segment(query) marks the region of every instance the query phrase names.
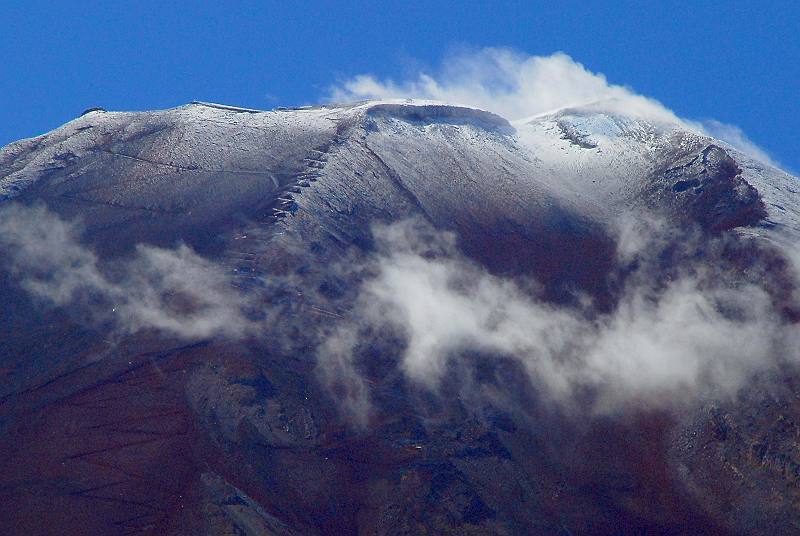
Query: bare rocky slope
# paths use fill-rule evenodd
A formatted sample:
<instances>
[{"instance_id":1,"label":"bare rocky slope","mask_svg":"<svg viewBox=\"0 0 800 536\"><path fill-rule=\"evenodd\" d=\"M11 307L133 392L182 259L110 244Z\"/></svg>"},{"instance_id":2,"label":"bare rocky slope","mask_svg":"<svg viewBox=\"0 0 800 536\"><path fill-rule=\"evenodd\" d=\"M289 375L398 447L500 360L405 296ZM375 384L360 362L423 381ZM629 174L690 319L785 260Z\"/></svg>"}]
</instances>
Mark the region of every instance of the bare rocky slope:
<instances>
[{"instance_id":1,"label":"bare rocky slope","mask_svg":"<svg viewBox=\"0 0 800 536\"><path fill-rule=\"evenodd\" d=\"M616 310L629 280L645 270L656 286L688 266L702 265L710 278L763 287L783 323L791 327L798 319L791 253L800 231L800 197L796 178L682 126L661 124L608 112L601 104L565 110L513 123L485 111L425 102L389 101L261 111L198 103L155 112L89 112L48 134L9 145L0 152L0 208L33 207L57 221L81 220L80 240L108 279L145 244L170 250L186 243L247 302L243 316L259 329L188 334L144 324L122 331L115 316L96 318L92 308L118 309L107 295L54 305L34 293L11 248L0 273L0 522L6 534L645 534L800 533L798 509L800 406L793 362L758 372L730 397L709 392L677 410L654 404L611 415L550 403L513 360L465 351L476 372L469 381L489 384L503 393L502 399L467 396L459 374L448 375L435 396L400 372L404 333L370 334L355 352L373 407L367 423L354 424L340 404L347 393L323 380L319 367L321 341L351 317L376 244L374 225L417 219L425 229L451 232L459 255L496 278L529 283L542 303L576 310L591 301L590 317ZM620 260L619 217L668 222L669 228L648 261ZM197 305L175 293L169 306L183 312Z\"/></svg>"}]
</instances>

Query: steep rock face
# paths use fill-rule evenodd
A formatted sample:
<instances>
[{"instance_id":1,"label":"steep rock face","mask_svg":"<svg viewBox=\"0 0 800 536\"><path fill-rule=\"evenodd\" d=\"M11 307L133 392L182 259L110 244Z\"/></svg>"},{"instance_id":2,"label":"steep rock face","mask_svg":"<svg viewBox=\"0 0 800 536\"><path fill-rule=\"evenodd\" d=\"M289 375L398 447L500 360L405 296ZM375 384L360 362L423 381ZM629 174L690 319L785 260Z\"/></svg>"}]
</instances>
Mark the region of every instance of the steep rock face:
<instances>
[{"instance_id":1,"label":"steep rock face","mask_svg":"<svg viewBox=\"0 0 800 536\"><path fill-rule=\"evenodd\" d=\"M701 151L680 160L664 171L661 182L673 192L675 196L673 203L676 211L681 213L704 229L714 232L728 230L738 227L756 225L767 217L767 212L757 190L742 178L741 170L733 159L718 146L708 145ZM664 198L663 193L659 193L659 198Z\"/></svg>"},{"instance_id":2,"label":"steep rock face","mask_svg":"<svg viewBox=\"0 0 800 536\"><path fill-rule=\"evenodd\" d=\"M198 103L166 111L141 113L91 112L42 137L18 142L0 151L0 198L3 204L43 205L62 218L82 218L84 240L111 269L143 243L169 248L184 241L209 259L262 309L276 312L260 334L234 339L222 335L188 341L151 330L118 335L108 325L84 322L81 313L32 301L14 272L2 272L0 417L2 465L0 518L24 533L203 533L287 534L374 533L605 533L645 531L688 533L751 530L757 514L731 522L718 499L702 499L701 492L717 466L744 456L758 431L744 431L709 463L694 443L677 450L670 442L676 419L657 410L623 420L589 417L577 423L541 401L516 364L505 362L491 373L520 406L471 404L454 378L432 401L397 372L397 361L404 342L390 337L359 351L369 358L366 373L378 415L362 430L343 419L336 398L320 381L316 361L319 341L352 308L361 278L359 263L375 249L371 225L414 217L453 235L461 252L496 276L537 281L537 296L549 303L576 305L588 295L600 311L612 309L626 274L617 264L616 216L624 211L691 224L710 234L750 235L758 246L735 250L758 253L763 244L790 239L800 222L800 205L789 177L679 127L614 116L593 108L566 110L513 125L488 112L431 103L386 102L261 112ZM756 458L775 467L792 445L769 434ZM703 416L685 429L709 423Z\"/></svg>"},{"instance_id":3,"label":"steep rock face","mask_svg":"<svg viewBox=\"0 0 800 536\"><path fill-rule=\"evenodd\" d=\"M768 382L756 380L736 400L709 403L688 422L676 429L670 453L677 471L682 476L693 496L739 532L756 534L763 531L779 534L791 534L800 529L797 519L797 501L800 461L797 454L798 418L796 374Z\"/></svg>"}]
</instances>

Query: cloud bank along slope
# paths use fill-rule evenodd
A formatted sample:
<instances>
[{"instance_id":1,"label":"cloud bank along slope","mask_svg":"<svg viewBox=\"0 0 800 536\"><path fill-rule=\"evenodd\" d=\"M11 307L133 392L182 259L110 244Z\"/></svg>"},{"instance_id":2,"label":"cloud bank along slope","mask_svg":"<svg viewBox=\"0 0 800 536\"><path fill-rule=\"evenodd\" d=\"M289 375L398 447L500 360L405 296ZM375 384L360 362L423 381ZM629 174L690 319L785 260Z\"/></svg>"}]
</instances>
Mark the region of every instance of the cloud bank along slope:
<instances>
[{"instance_id":1,"label":"cloud bank along slope","mask_svg":"<svg viewBox=\"0 0 800 536\"><path fill-rule=\"evenodd\" d=\"M598 314L588 298L568 307L540 299L535 282L496 276L459 253L454 235L439 231L415 218L373 228L377 249L354 269L370 274L362 282L355 305L317 348L320 378L339 393L346 413L358 424L367 426L372 409L369 384L363 371L363 348L388 333L400 340L398 367L411 384L434 393L449 375L470 377L474 363L464 356L477 352L495 361L514 361L527 375L530 383L553 400L570 405L578 393L592 392L594 411L617 411L634 402L638 406L668 405L676 398L689 402L695 395L732 395L752 373L774 366L778 357L794 359L795 330L784 322L765 289L751 282L730 281L702 264L685 268L663 287L657 273L645 269L630 282L612 312ZM254 295L236 290L222 268L183 245L170 249L141 245L131 257L108 265L81 241L81 224L63 220L42 207L12 204L0 210L0 242L10 254L4 259L27 292L51 305L68 308L100 325L108 323L124 335L147 329L190 340L219 336L231 339L280 337L280 331L252 313L268 306ZM639 234L636 242L620 237L620 263L647 265L660 255L664 244L653 238L668 225Z\"/></svg>"},{"instance_id":2,"label":"cloud bank along slope","mask_svg":"<svg viewBox=\"0 0 800 536\"><path fill-rule=\"evenodd\" d=\"M7 266L31 295L51 305L73 309L78 316L89 319L96 325L111 323L116 330L127 334L149 329L184 339L198 339L215 336L241 337L254 333L258 326L246 312L253 305L252 298L237 291L217 265L201 257L185 244L171 250L140 244L132 257L113 265L103 264L93 250L81 242L81 222L66 221L41 206L28 207L11 203L0 210L0 246L8 253L4 259Z\"/></svg>"},{"instance_id":3,"label":"cloud bank along slope","mask_svg":"<svg viewBox=\"0 0 800 536\"><path fill-rule=\"evenodd\" d=\"M757 283L729 277L703 261L687 265L667 279L655 266L670 244L653 238L633 247L628 240L620 240L619 262L642 267L629 280L613 311L598 313L588 298L570 307L540 300L534 283L494 275L457 252L454 236L436 231L417 219L374 228L378 248L349 321L338 327L320 347L319 356L324 379L336 384L350 414L359 424L368 421L371 410L368 385L361 371L375 338L399 335L404 342L398 364L411 383L434 393L449 376L464 378L474 375L475 362L466 356L478 352L494 362L512 360L526 372L531 384L550 399L571 407L579 395L586 409L602 413L622 411L630 407L678 407L704 396L729 397L754 373L770 369L780 362L796 360L796 329L782 318L768 292ZM661 233L684 233L676 229L660 224Z\"/></svg>"},{"instance_id":4,"label":"cloud bank along slope","mask_svg":"<svg viewBox=\"0 0 800 536\"><path fill-rule=\"evenodd\" d=\"M337 101L400 98L428 99L479 108L496 113L511 121L517 121L565 108L597 104L609 112L644 119L652 122L676 124L719 139L755 158L771 165L777 165L767 153L746 136L740 128L711 119L700 121L681 118L656 100L639 94L625 86L610 83L602 73L595 73L562 52L546 56L527 55L507 48L486 47L478 50L455 53L445 57L437 73L420 72L404 80L381 79L369 74L361 74L340 82L331 89L330 99Z\"/></svg>"}]
</instances>

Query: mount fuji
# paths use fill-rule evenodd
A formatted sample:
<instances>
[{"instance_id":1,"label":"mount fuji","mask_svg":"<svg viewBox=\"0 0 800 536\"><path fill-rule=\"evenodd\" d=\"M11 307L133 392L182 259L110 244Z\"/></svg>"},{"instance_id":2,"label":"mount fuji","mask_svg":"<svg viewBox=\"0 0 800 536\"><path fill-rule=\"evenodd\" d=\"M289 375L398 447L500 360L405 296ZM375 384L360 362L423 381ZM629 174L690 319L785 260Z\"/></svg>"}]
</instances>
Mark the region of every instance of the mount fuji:
<instances>
[{"instance_id":1,"label":"mount fuji","mask_svg":"<svg viewBox=\"0 0 800 536\"><path fill-rule=\"evenodd\" d=\"M796 534L800 464L800 375L798 369L800 190L797 178L677 119L634 112L610 99L511 121L479 108L399 98L263 111L199 102L156 112L113 112L95 108L47 134L10 144L0 151L0 516L7 533L43 534Z\"/></svg>"}]
</instances>

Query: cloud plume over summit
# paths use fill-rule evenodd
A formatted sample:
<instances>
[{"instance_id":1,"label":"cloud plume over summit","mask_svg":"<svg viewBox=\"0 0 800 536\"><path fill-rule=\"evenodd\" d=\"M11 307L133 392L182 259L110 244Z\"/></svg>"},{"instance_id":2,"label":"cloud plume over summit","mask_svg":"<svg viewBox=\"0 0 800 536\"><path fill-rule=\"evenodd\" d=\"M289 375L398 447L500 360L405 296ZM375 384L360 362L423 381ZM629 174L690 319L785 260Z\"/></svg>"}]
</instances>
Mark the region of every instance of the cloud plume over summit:
<instances>
[{"instance_id":1,"label":"cloud plume over summit","mask_svg":"<svg viewBox=\"0 0 800 536\"><path fill-rule=\"evenodd\" d=\"M511 121L519 120L565 108L589 105L596 105L606 111L656 122L674 123L720 139L747 154L768 164L776 165L768 154L751 140L737 127L711 119L700 121L683 118L656 100L638 93L632 88L610 82L604 74L593 72L567 54L560 52L545 56L527 55L508 48L489 47L471 51L455 53L444 58L437 72L420 71L404 79L381 79L369 74L360 74L340 82L331 89L329 98L336 101L372 99L427 99L479 108L493 112Z\"/></svg>"},{"instance_id":2,"label":"cloud plume over summit","mask_svg":"<svg viewBox=\"0 0 800 536\"><path fill-rule=\"evenodd\" d=\"M333 89L332 98L340 100L398 98L411 98L428 99L471 106L494 112L510 120L517 120L567 107L580 106L606 100L608 106L630 114L640 114L651 119L672 122L679 121L676 116L657 101L642 96L623 86L610 83L603 74L592 72L566 54L558 53L547 56L529 56L505 48L485 48L473 53L460 53L445 58L440 73L433 75L423 72L405 81L380 80L370 75L360 75L345 81Z\"/></svg>"}]
</instances>

